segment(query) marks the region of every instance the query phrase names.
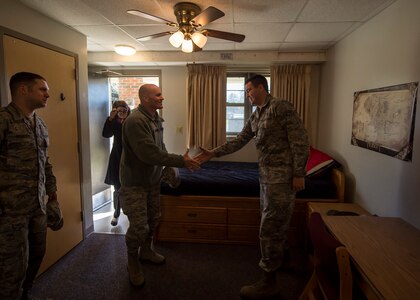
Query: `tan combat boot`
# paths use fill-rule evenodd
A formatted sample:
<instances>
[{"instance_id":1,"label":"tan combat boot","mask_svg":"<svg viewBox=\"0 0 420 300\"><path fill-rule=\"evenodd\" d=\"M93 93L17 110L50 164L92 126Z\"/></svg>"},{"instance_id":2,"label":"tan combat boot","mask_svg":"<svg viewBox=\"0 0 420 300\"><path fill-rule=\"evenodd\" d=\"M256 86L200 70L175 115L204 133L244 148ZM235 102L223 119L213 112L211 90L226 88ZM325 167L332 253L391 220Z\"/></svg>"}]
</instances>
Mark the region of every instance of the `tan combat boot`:
<instances>
[{"instance_id":1,"label":"tan combat boot","mask_svg":"<svg viewBox=\"0 0 420 300\"><path fill-rule=\"evenodd\" d=\"M165 262L165 257L162 255L158 253L153 250L152 239L147 239L142 245L140 249L140 260L146 262L148 262L154 264L164 264Z\"/></svg>"},{"instance_id":2,"label":"tan combat boot","mask_svg":"<svg viewBox=\"0 0 420 300\"><path fill-rule=\"evenodd\" d=\"M276 296L278 296L281 290L276 278L276 271L268 272L264 272L263 277L257 282L251 285L243 286L240 291L240 296L244 299L264 299Z\"/></svg>"},{"instance_id":3,"label":"tan combat boot","mask_svg":"<svg viewBox=\"0 0 420 300\"><path fill-rule=\"evenodd\" d=\"M129 279L131 284L137 287L140 287L144 285L145 281L144 275L142 269L140 262L139 262L137 253L127 253L128 259L128 263L127 270L128 268Z\"/></svg>"}]
</instances>

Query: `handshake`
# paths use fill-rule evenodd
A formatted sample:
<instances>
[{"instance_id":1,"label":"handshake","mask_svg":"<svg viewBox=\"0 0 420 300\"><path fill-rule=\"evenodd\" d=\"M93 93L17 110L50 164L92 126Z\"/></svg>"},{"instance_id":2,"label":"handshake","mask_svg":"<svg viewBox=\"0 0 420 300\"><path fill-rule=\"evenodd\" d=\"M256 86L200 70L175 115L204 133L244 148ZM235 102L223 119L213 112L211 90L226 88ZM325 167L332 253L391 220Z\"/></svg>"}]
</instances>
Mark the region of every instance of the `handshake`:
<instances>
[{"instance_id":1,"label":"handshake","mask_svg":"<svg viewBox=\"0 0 420 300\"><path fill-rule=\"evenodd\" d=\"M187 150L183 156L184 158L184 167L191 171L197 170L200 169L200 165L208 161L215 156L214 151L212 150L208 150L201 147L200 148L201 152L192 157L189 156L189 151L191 150L187 149Z\"/></svg>"}]
</instances>

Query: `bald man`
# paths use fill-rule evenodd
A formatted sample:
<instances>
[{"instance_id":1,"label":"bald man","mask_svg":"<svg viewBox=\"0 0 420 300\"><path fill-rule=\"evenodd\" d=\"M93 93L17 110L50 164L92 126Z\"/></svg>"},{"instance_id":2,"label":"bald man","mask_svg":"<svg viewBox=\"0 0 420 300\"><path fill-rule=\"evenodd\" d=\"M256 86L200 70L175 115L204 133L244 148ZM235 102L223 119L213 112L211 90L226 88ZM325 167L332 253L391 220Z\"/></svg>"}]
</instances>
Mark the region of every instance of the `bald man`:
<instances>
[{"instance_id":1,"label":"bald man","mask_svg":"<svg viewBox=\"0 0 420 300\"><path fill-rule=\"evenodd\" d=\"M163 119L158 115L158 110L163 108L163 96L160 88L153 84L145 84L140 87L139 92L140 105L127 118L123 125L123 148L120 166L120 178L121 182L120 195L121 206L128 218L130 224L126 234L126 241L128 260L128 271L131 284L139 287L143 286L145 280L140 261L156 264L162 264L166 261L164 256L154 251L152 243L153 237L161 216L160 203L160 185L163 166L174 167L184 167L191 170L199 169L199 163L189 157L188 151L183 155L168 153L163 140L163 129L162 125Z\"/></svg>"}]
</instances>

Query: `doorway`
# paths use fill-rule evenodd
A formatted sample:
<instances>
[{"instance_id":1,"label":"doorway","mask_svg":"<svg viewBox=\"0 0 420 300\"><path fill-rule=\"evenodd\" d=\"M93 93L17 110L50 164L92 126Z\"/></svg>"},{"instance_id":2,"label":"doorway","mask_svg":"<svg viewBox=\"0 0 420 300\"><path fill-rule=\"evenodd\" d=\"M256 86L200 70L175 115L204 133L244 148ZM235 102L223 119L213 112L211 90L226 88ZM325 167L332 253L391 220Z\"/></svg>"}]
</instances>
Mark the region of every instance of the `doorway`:
<instances>
[{"instance_id":1,"label":"doorway","mask_svg":"<svg viewBox=\"0 0 420 300\"><path fill-rule=\"evenodd\" d=\"M116 226L111 225L114 210L113 201L114 190L112 186L104 184L104 180L107 169L109 155L111 151L113 143L113 137L109 138L105 138L101 135L104 123L110 112L114 101L124 100L133 111L139 104L138 91L140 86L144 84L151 84L160 85L160 76L156 75L133 75L127 76L121 75L115 76L115 72L107 72L108 76L103 76L103 72L96 72L89 75L89 89L95 93L95 101L100 101L94 105L101 108L96 110L94 121L96 129L91 134L91 139L96 145L92 145L91 149L95 149L92 156L97 158L91 162L96 164L91 166L94 173L91 177L96 178L93 182L92 180L94 193L92 198L93 204L93 208L94 231L104 233L125 234L129 224L126 216L122 210ZM89 95L90 100L92 95Z\"/></svg>"},{"instance_id":2,"label":"doorway","mask_svg":"<svg viewBox=\"0 0 420 300\"><path fill-rule=\"evenodd\" d=\"M47 107L36 111L47 124L51 144L48 150L54 173L57 179L58 196L64 220L64 227L58 231L48 230L46 254L40 269L41 273L72 249L83 239L83 230L81 200L81 187L79 147L78 102L76 95L76 57L53 50L4 34L3 38L6 79L10 77L17 72L24 71L37 73L46 78L50 89L50 96Z\"/></svg>"}]
</instances>

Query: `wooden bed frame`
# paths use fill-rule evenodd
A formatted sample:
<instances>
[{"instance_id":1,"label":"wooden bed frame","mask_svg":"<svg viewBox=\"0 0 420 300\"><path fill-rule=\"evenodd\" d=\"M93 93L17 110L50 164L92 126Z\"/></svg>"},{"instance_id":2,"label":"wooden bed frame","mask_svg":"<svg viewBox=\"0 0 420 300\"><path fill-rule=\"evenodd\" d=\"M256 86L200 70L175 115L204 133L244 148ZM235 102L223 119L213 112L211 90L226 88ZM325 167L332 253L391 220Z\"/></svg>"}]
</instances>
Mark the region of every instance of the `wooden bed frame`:
<instances>
[{"instance_id":1,"label":"wooden bed frame","mask_svg":"<svg viewBox=\"0 0 420 300\"><path fill-rule=\"evenodd\" d=\"M260 218L259 197L234 197L183 195L179 196L167 195L161 195L161 205L162 213L161 222L156 237L156 241L165 241L240 244L255 244L259 242L258 235ZM345 180L343 172L337 169L332 169L332 179L336 187L337 193L335 199L296 199L294 211L289 229L289 242L291 246L304 246L306 236L307 202L344 202L344 190Z\"/></svg>"}]
</instances>

